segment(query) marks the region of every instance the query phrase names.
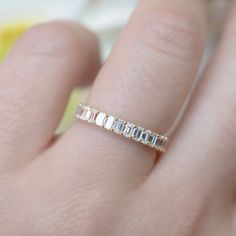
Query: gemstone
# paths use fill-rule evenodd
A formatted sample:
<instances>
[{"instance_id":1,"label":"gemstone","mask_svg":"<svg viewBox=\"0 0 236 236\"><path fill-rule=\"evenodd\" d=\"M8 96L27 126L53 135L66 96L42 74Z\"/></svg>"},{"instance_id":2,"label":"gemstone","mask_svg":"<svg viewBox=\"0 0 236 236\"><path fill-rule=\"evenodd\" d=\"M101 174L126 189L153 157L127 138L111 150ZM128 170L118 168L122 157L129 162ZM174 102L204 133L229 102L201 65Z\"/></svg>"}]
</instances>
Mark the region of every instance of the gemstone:
<instances>
[{"instance_id":1,"label":"gemstone","mask_svg":"<svg viewBox=\"0 0 236 236\"><path fill-rule=\"evenodd\" d=\"M168 144L168 140L169 139L165 138L163 140L164 144L163 142L163 148L166 149Z\"/></svg>"},{"instance_id":2,"label":"gemstone","mask_svg":"<svg viewBox=\"0 0 236 236\"><path fill-rule=\"evenodd\" d=\"M162 139L160 139L158 144L160 147L164 146L164 140Z\"/></svg>"},{"instance_id":3,"label":"gemstone","mask_svg":"<svg viewBox=\"0 0 236 236\"><path fill-rule=\"evenodd\" d=\"M160 140L159 136L156 136L155 143L154 141L154 146L158 147L159 145L160 147Z\"/></svg>"},{"instance_id":4,"label":"gemstone","mask_svg":"<svg viewBox=\"0 0 236 236\"><path fill-rule=\"evenodd\" d=\"M113 127L113 131L119 134L122 134L124 132L125 128L126 125L124 121L120 120L116 120L113 124L112 129Z\"/></svg>"},{"instance_id":5,"label":"gemstone","mask_svg":"<svg viewBox=\"0 0 236 236\"><path fill-rule=\"evenodd\" d=\"M142 133L143 130L141 128L137 127L135 129L134 127L133 138L138 141L139 141L141 137Z\"/></svg>"},{"instance_id":6,"label":"gemstone","mask_svg":"<svg viewBox=\"0 0 236 236\"><path fill-rule=\"evenodd\" d=\"M86 113L84 118L87 122L88 121L92 113L91 109L88 108L86 111Z\"/></svg>"},{"instance_id":7,"label":"gemstone","mask_svg":"<svg viewBox=\"0 0 236 236\"><path fill-rule=\"evenodd\" d=\"M84 106L80 104L77 109L76 114L77 115L75 115L77 119L81 119L81 117L82 117L85 110L85 107Z\"/></svg>"},{"instance_id":8,"label":"gemstone","mask_svg":"<svg viewBox=\"0 0 236 236\"><path fill-rule=\"evenodd\" d=\"M141 142L146 144L148 142L148 138L149 134L148 131L143 131L141 135L140 140Z\"/></svg>"},{"instance_id":9,"label":"gemstone","mask_svg":"<svg viewBox=\"0 0 236 236\"><path fill-rule=\"evenodd\" d=\"M132 123L127 123L124 133L124 136L130 138L132 137L134 131L135 125L131 124Z\"/></svg>"},{"instance_id":10,"label":"gemstone","mask_svg":"<svg viewBox=\"0 0 236 236\"><path fill-rule=\"evenodd\" d=\"M104 126L104 128L110 130L112 127L115 120L116 119L112 116L108 116L108 118Z\"/></svg>"},{"instance_id":11,"label":"gemstone","mask_svg":"<svg viewBox=\"0 0 236 236\"><path fill-rule=\"evenodd\" d=\"M90 113L90 108L85 106L84 109L84 111L80 119L85 120L86 120L87 114Z\"/></svg>"},{"instance_id":12,"label":"gemstone","mask_svg":"<svg viewBox=\"0 0 236 236\"><path fill-rule=\"evenodd\" d=\"M99 112L96 118L95 124L102 127L104 124L106 120L106 114L101 112Z\"/></svg>"},{"instance_id":13,"label":"gemstone","mask_svg":"<svg viewBox=\"0 0 236 236\"><path fill-rule=\"evenodd\" d=\"M97 111L93 109L92 111L91 109L91 113L88 120L90 123L94 123L96 118Z\"/></svg>"},{"instance_id":14,"label":"gemstone","mask_svg":"<svg viewBox=\"0 0 236 236\"><path fill-rule=\"evenodd\" d=\"M156 135L151 133L148 138L148 142L151 146L155 146L157 141L158 141L158 139Z\"/></svg>"}]
</instances>

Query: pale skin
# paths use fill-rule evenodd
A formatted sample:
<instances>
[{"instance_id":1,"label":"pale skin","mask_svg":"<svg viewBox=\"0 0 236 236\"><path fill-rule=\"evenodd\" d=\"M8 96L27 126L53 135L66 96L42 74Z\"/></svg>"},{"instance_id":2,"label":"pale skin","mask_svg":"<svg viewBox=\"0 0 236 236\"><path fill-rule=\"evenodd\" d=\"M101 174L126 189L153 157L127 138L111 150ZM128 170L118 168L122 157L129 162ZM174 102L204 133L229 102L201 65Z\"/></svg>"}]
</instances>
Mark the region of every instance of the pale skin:
<instances>
[{"instance_id":1,"label":"pale skin","mask_svg":"<svg viewBox=\"0 0 236 236\"><path fill-rule=\"evenodd\" d=\"M198 70L206 40L208 29L206 4L201 0L141 0L105 65L100 68L98 46L94 35L79 25L67 22L54 22L35 26L22 36L0 67L0 235L9 236L103 236L107 235L112 236L231 236L236 235L236 216L235 205L236 183L236 123L235 119L236 101L236 63L236 5L229 17L222 39L214 56L198 85L187 110L177 130L172 136L168 151L162 155L149 148L83 122L77 122L60 137L55 137L55 131L63 114L69 95L75 87L89 84L94 80L87 104L126 120L128 120L160 133L165 133L174 121L186 97Z\"/></svg>"}]
</instances>

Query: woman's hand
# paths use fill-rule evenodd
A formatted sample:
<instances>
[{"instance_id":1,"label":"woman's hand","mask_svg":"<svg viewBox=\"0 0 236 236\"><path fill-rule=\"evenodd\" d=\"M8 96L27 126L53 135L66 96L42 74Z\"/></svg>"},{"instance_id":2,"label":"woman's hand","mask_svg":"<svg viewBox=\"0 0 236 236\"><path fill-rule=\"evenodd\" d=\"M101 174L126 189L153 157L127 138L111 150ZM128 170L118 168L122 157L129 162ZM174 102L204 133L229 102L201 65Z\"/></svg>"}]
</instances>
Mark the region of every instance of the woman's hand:
<instances>
[{"instance_id":1,"label":"woman's hand","mask_svg":"<svg viewBox=\"0 0 236 236\"><path fill-rule=\"evenodd\" d=\"M64 110L69 95L74 87L90 83L99 69L99 54L94 36L85 29L74 24L62 22L45 24L34 27L22 37L0 67L0 235L5 236L127 236L232 236L236 234L235 224L236 164L236 121L235 117L236 103L236 20L234 8L218 50L206 73L200 82L182 122L172 137L167 153L161 156L151 149L83 122L78 122L59 138L54 136L55 132ZM161 133L166 132L176 118L179 111L197 73L207 35L207 10L203 0L143 0L139 4L110 57L96 78L87 103L103 111Z\"/></svg>"}]
</instances>

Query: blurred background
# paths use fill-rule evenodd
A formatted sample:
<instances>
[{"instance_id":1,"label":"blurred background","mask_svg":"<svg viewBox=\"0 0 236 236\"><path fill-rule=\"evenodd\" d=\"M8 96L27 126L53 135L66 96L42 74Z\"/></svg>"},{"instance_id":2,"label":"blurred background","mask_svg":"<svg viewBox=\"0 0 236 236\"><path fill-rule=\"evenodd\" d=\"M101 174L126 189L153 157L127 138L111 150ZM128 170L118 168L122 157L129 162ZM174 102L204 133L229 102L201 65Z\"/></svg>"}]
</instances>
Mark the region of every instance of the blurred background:
<instances>
[{"instance_id":1,"label":"blurred background","mask_svg":"<svg viewBox=\"0 0 236 236\"><path fill-rule=\"evenodd\" d=\"M49 0L45 1L39 0L2 0L0 3L0 60L3 60L18 37L31 26L40 22L58 19L66 19L78 21L97 33L101 44L101 51L103 60L105 60L109 54L111 49L117 38L120 32L127 22L131 13L138 1L139 0ZM206 50L205 61L209 58L221 34L221 29L224 23L225 17L230 6L233 0L206 0L209 6L209 23L210 27L209 38L209 44ZM63 119L59 128L59 132L64 130L73 122L74 113L77 104L85 99L88 89L76 89L71 96Z\"/></svg>"}]
</instances>

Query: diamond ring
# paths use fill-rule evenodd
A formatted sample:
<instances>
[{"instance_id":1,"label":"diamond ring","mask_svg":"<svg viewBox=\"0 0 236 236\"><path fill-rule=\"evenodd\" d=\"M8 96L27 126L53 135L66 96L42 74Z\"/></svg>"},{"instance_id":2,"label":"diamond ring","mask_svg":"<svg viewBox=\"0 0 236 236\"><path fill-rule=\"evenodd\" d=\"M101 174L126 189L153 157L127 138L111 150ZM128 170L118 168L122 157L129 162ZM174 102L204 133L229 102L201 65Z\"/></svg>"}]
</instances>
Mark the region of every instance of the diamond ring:
<instances>
[{"instance_id":1,"label":"diamond ring","mask_svg":"<svg viewBox=\"0 0 236 236\"><path fill-rule=\"evenodd\" d=\"M114 133L119 134L125 137L148 146L162 152L165 152L168 144L169 140L168 138L162 135L158 134L129 122L116 118L111 115L107 115L106 113L98 111L97 109L87 106L83 104L79 104L75 115L76 119L84 121L114 132Z\"/></svg>"}]
</instances>

